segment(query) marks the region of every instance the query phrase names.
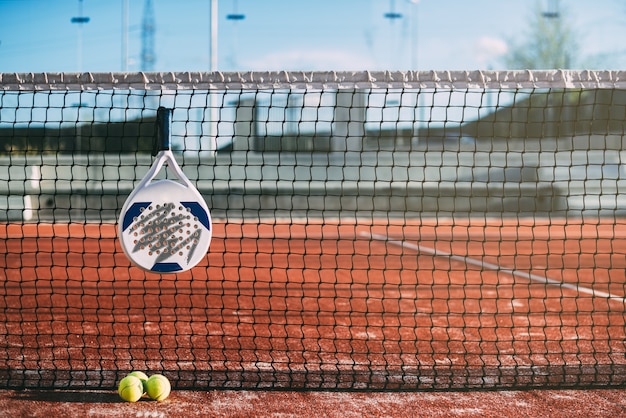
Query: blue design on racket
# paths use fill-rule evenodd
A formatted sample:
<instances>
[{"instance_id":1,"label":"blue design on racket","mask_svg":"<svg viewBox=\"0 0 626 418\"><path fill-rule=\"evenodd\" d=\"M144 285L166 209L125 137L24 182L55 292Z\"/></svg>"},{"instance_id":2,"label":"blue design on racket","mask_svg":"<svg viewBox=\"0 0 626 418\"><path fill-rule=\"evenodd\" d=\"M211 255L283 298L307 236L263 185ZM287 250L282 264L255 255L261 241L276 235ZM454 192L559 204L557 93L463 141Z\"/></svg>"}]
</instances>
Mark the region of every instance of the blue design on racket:
<instances>
[{"instance_id":1,"label":"blue design on racket","mask_svg":"<svg viewBox=\"0 0 626 418\"><path fill-rule=\"evenodd\" d=\"M119 219L119 235L124 253L137 266L145 270L161 273L176 273L188 270L195 266L205 257L211 241L212 233L212 226L210 213L206 203L198 191L189 180L178 165L169 147L170 139L171 109L160 108L157 119L161 135L166 136L163 140L167 149L163 149L158 153L152 166L127 199L122 209ZM167 179L153 180L165 165L176 177L178 181Z\"/></svg>"}]
</instances>

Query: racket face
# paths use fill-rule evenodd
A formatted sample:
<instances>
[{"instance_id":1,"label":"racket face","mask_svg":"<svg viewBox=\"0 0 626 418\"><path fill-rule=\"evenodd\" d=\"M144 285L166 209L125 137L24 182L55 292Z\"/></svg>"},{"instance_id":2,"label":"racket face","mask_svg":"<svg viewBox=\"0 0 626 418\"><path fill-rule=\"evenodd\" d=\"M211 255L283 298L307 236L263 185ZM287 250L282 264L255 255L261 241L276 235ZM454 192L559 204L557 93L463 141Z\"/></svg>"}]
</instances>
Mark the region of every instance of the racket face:
<instances>
[{"instance_id":1,"label":"racket face","mask_svg":"<svg viewBox=\"0 0 626 418\"><path fill-rule=\"evenodd\" d=\"M119 221L119 235L124 252L133 263L145 270L161 273L175 273L189 270L204 258L210 244L212 233L211 217L205 201L194 187L170 180L156 180L137 188L128 198L122 210Z\"/></svg>"}]
</instances>

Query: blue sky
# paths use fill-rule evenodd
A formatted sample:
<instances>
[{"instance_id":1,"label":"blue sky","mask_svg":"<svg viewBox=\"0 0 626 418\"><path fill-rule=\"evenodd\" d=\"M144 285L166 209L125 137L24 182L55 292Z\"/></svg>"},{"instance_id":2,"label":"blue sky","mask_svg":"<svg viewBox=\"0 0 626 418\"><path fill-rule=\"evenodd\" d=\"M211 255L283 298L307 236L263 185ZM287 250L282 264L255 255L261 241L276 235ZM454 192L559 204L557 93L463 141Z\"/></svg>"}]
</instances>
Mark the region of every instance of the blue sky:
<instances>
[{"instance_id":1,"label":"blue sky","mask_svg":"<svg viewBox=\"0 0 626 418\"><path fill-rule=\"evenodd\" d=\"M244 70L274 70L451 69L504 68L500 57L510 47L509 40L522 40L535 0L219 0L219 50L218 69L223 71ZM0 0L0 72L78 71L122 71L122 0L82 0L83 14L91 18L82 28L82 53L79 53L79 28L69 20L78 14L79 0ZM156 71L209 71L209 0L152 0L156 27L155 35ZM560 5L577 31L581 55L594 57L591 67L606 69L626 69L626 4L620 0L561 0ZM141 70L141 29L145 0L129 0L128 71ZM393 22L383 16L393 8L404 17ZM226 19L226 15L235 12L245 14L245 20L234 22ZM538 0L547 10L555 0Z\"/></svg>"}]
</instances>

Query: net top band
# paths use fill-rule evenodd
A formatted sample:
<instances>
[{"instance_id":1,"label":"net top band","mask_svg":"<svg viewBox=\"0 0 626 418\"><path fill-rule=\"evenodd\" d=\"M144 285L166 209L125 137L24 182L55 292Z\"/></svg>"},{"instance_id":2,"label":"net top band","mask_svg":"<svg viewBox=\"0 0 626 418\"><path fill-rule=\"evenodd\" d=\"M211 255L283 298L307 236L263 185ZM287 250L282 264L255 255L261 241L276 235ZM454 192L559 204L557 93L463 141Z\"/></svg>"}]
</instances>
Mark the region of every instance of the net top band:
<instances>
[{"instance_id":1,"label":"net top band","mask_svg":"<svg viewBox=\"0 0 626 418\"><path fill-rule=\"evenodd\" d=\"M626 88L626 71L598 70L537 70L477 71L327 71L223 72L138 72L124 73L120 72L96 73L0 73L0 90L6 91L135 90L215 90L278 89L353 89L386 88L506 89L563 88Z\"/></svg>"}]
</instances>

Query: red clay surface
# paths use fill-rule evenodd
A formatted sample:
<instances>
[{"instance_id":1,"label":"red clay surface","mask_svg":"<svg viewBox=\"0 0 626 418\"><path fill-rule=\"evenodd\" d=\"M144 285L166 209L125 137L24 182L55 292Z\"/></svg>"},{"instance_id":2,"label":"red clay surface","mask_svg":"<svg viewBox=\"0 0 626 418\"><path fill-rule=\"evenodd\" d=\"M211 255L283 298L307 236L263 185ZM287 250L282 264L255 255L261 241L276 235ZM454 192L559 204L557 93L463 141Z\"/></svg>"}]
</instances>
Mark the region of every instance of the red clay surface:
<instances>
[{"instance_id":1,"label":"red clay surface","mask_svg":"<svg viewBox=\"0 0 626 418\"><path fill-rule=\"evenodd\" d=\"M0 387L112 388L131 369L165 373L177 388L423 389L619 385L626 384L626 222L618 220L592 221L518 219L490 221L484 220L360 223L216 223L208 258L190 272L176 275L149 274L129 265L119 246L114 225L79 224L63 225L2 225L0 231Z\"/></svg>"},{"instance_id":2,"label":"red clay surface","mask_svg":"<svg viewBox=\"0 0 626 418\"><path fill-rule=\"evenodd\" d=\"M377 392L358 393L350 392L230 391L174 391L166 401L158 402L143 399L133 404L122 402L114 391L42 391L34 390L16 391L10 390L0 391L0 418L30 417L56 418L75 417L109 417L116 416L154 418L177 417L326 417L331 418L376 417L438 417L491 418L527 417L574 418L581 417L612 418L626 415L626 389L603 389L599 390L553 390L477 392Z\"/></svg>"}]
</instances>

